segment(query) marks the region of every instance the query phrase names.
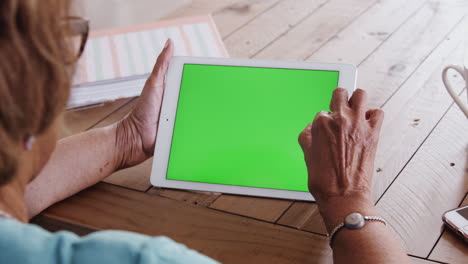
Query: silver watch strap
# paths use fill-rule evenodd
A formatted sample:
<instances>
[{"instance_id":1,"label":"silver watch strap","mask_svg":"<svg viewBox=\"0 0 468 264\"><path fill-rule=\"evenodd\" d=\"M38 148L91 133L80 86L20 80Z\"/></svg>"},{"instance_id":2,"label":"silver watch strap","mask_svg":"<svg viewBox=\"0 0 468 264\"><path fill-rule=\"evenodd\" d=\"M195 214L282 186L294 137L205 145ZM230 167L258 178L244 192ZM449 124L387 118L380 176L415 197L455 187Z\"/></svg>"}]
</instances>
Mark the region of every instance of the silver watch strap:
<instances>
[{"instance_id":1,"label":"silver watch strap","mask_svg":"<svg viewBox=\"0 0 468 264\"><path fill-rule=\"evenodd\" d=\"M343 221L343 222L339 224L334 228L330 234L328 234L329 240L329 244L332 249L333 240L336 233L342 229L346 226L345 221ZM366 221L377 221L382 223L385 225L387 225L387 223L382 217L378 216L362 216L363 220ZM364 226L363 224L356 227L350 227L348 226L347 228L352 230L353 229L359 229L363 227ZM357 213L351 213L353 214L349 214L345 219L350 216L354 214L356 214L361 215Z\"/></svg>"}]
</instances>

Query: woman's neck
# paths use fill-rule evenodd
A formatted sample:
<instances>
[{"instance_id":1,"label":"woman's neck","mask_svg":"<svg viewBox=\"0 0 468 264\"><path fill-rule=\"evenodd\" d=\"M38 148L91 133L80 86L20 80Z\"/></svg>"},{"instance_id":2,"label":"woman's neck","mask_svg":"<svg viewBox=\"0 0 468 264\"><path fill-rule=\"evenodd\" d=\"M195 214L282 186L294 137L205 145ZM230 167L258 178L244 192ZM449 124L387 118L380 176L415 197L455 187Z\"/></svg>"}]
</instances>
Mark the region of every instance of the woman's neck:
<instances>
[{"instance_id":1,"label":"woman's neck","mask_svg":"<svg viewBox=\"0 0 468 264\"><path fill-rule=\"evenodd\" d=\"M0 210L10 215L16 219L22 222L28 222L29 218L28 215L27 206L24 197L25 189L26 185L32 177L32 164L34 163L30 155L22 155L18 163L17 172L15 176L9 183L0 187Z\"/></svg>"},{"instance_id":2,"label":"woman's neck","mask_svg":"<svg viewBox=\"0 0 468 264\"><path fill-rule=\"evenodd\" d=\"M10 215L16 219L22 222L28 222L27 207L24 198L24 185L15 179L8 184L4 186L0 187L0 210Z\"/></svg>"}]
</instances>

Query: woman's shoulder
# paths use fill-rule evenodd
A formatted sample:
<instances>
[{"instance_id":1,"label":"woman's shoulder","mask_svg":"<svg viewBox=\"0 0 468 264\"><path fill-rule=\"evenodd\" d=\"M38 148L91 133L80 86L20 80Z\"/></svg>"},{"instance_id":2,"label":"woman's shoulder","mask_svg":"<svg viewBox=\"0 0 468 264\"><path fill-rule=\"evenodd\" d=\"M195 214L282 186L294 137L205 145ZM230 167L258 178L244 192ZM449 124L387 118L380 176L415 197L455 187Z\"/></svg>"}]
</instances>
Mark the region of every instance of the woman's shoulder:
<instances>
[{"instance_id":1,"label":"woman's shoulder","mask_svg":"<svg viewBox=\"0 0 468 264\"><path fill-rule=\"evenodd\" d=\"M36 225L22 223L14 220L4 219L0 219L0 250L2 253L2 257L5 263L37 263L38 259L40 259L42 263L57 263L55 253L57 249L58 245L66 241L72 242L78 240L78 236L70 232L63 232L51 233Z\"/></svg>"},{"instance_id":2,"label":"woman's shoulder","mask_svg":"<svg viewBox=\"0 0 468 264\"><path fill-rule=\"evenodd\" d=\"M70 263L136 263L166 263L170 264L187 263L217 263L217 262L166 237L161 236L153 237L125 231L103 231L92 233L86 236L80 237L73 233L65 231L53 233L47 231L36 225L22 223L12 220L0 219L0 250L2 254L2 259L9 263L37 263L38 259L43 263L65 264Z\"/></svg>"}]
</instances>

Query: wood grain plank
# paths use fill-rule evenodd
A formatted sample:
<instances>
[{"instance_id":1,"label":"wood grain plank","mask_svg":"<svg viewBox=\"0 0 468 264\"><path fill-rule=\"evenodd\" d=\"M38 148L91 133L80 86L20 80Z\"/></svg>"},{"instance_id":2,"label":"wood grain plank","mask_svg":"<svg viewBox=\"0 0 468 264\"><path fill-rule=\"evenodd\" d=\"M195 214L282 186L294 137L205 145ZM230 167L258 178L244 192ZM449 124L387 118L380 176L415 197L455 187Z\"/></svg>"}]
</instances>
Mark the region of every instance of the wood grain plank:
<instances>
[{"instance_id":1,"label":"wood grain plank","mask_svg":"<svg viewBox=\"0 0 468 264\"><path fill-rule=\"evenodd\" d=\"M115 172L109 176L104 179L103 182L109 183L127 188L144 192L148 190L151 186L150 180L150 176L152 165L153 158L151 158L136 166L128 168Z\"/></svg>"},{"instance_id":2,"label":"wood grain plank","mask_svg":"<svg viewBox=\"0 0 468 264\"><path fill-rule=\"evenodd\" d=\"M42 217L54 219L68 224L82 227L93 230L114 229L131 231L154 236L162 235L167 236L223 263L332 263L331 252L328 245L326 237L250 219L180 202L111 185L101 183L51 207L45 211Z\"/></svg>"},{"instance_id":3,"label":"wood grain plank","mask_svg":"<svg viewBox=\"0 0 468 264\"><path fill-rule=\"evenodd\" d=\"M278 221L277 223L283 225L290 226L298 229L305 230L325 235L328 234L324 223L319 211L318 207L316 203L306 202L295 202L287 211Z\"/></svg>"},{"instance_id":4,"label":"wood grain plank","mask_svg":"<svg viewBox=\"0 0 468 264\"><path fill-rule=\"evenodd\" d=\"M441 234L442 222L441 218L444 212L457 207L468 191L467 171L468 143L468 121L455 104L450 109L406 167L378 203L377 207L389 224L390 229L400 238L409 253L416 256L426 257Z\"/></svg>"},{"instance_id":5,"label":"wood grain plank","mask_svg":"<svg viewBox=\"0 0 468 264\"><path fill-rule=\"evenodd\" d=\"M375 164L376 171L373 188L374 200L378 199L416 151L449 107L452 101L443 87L440 74L445 65L458 62L462 58L463 48L461 44L463 37L462 33L467 22L465 19L437 48L402 86L387 104L383 108L386 113ZM303 225L306 230L319 233L324 231L323 227L316 221L320 218L306 210L300 218L310 217L310 220L297 222L289 220L294 216L301 213L298 210L284 213L285 220L280 219L280 223L289 223L294 226ZM458 83L461 90L462 79L453 78L454 83Z\"/></svg>"},{"instance_id":6,"label":"wood grain plank","mask_svg":"<svg viewBox=\"0 0 468 264\"><path fill-rule=\"evenodd\" d=\"M369 92L369 97L370 107L381 107L389 98L401 85L433 51L437 46L460 21L466 15L468 7L468 2L464 0L436 1L429 0L398 32L398 34L390 38L359 66L360 76L358 79L358 87L362 87Z\"/></svg>"},{"instance_id":7,"label":"wood grain plank","mask_svg":"<svg viewBox=\"0 0 468 264\"><path fill-rule=\"evenodd\" d=\"M429 259L438 261L451 263L456 264L462 264L467 262L468 258L468 250L467 246L465 242L446 227L445 226L442 236L438 242L434 249L429 256ZM468 206L468 196L466 196L461 206ZM468 166L468 164L465 165Z\"/></svg>"},{"instance_id":8,"label":"wood grain plank","mask_svg":"<svg viewBox=\"0 0 468 264\"><path fill-rule=\"evenodd\" d=\"M157 195L168 198L189 203L196 205L207 207L222 194L220 193L211 192L195 191L181 190L175 189L161 188L153 187L146 193L150 194Z\"/></svg>"},{"instance_id":9,"label":"wood grain plank","mask_svg":"<svg viewBox=\"0 0 468 264\"><path fill-rule=\"evenodd\" d=\"M45 216L44 214L41 214L34 217L34 218L30 220L30 223L38 225L47 230L51 232L58 232L64 230L66 230L74 233L78 235L83 236L95 231L97 230L89 228L88 228L74 224L69 223L52 217Z\"/></svg>"},{"instance_id":10,"label":"wood grain plank","mask_svg":"<svg viewBox=\"0 0 468 264\"><path fill-rule=\"evenodd\" d=\"M213 15L217 25L223 29L220 35L224 38L229 36L246 25L249 22L257 18L257 16L279 4L282 0L243 0L239 1L239 0L229 5L217 10Z\"/></svg>"},{"instance_id":11,"label":"wood grain plank","mask_svg":"<svg viewBox=\"0 0 468 264\"><path fill-rule=\"evenodd\" d=\"M212 14L218 28L222 37L225 37L231 34L235 31L243 26L258 15L280 2L282 0L193 0L191 4L184 6L164 18L167 19L188 16Z\"/></svg>"},{"instance_id":12,"label":"wood grain plank","mask_svg":"<svg viewBox=\"0 0 468 264\"><path fill-rule=\"evenodd\" d=\"M274 41L283 34L287 33L290 29L312 14L317 10L325 3L330 0L283 0L272 8L261 14L251 21L246 25L232 34L225 38L225 43L232 57L247 58L251 57L263 48Z\"/></svg>"},{"instance_id":13,"label":"wood grain plank","mask_svg":"<svg viewBox=\"0 0 468 264\"><path fill-rule=\"evenodd\" d=\"M427 0L410 1L392 0L387 0L378 2L370 8L362 15L347 27L335 36L318 50L303 51L302 56L306 55L306 60L313 61L322 61L340 63L348 63L358 65L377 48L389 38L394 32L399 31L400 27L408 22L408 18L412 17ZM419 32L424 29L418 29ZM399 48L398 44L395 48Z\"/></svg>"},{"instance_id":14,"label":"wood grain plank","mask_svg":"<svg viewBox=\"0 0 468 264\"><path fill-rule=\"evenodd\" d=\"M435 264L440 262L436 262L426 259L419 258L410 256L411 262L415 264Z\"/></svg>"},{"instance_id":15,"label":"wood grain plank","mask_svg":"<svg viewBox=\"0 0 468 264\"><path fill-rule=\"evenodd\" d=\"M354 20L359 20L363 13L380 15L379 21L384 21L387 27L390 21L397 23L401 13L407 13L399 10L404 0L392 1L386 1L364 0L354 1L332 0L323 5L316 13L308 17L302 22L294 27L271 44L261 49L254 57L259 59L298 60L304 60L310 57L316 51L335 38L342 37L338 33L344 29L353 29L355 24ZM414 3L424 0L410 1L410 5L403 10L411 10ZM393 20L386 21L385 17L391 15L391 9L394 9ZM375 24L360 23L362 27L368 28ZM354 37L355 32L352 32L346 39L350 39ZM361 45L358 52L367 52ZM345 52L340 50L334 49L333 54L337 52ZM349 51L349 42L344 42L348 45L345 50ZM381 7L385 7L380 9L375 7Z\"/></svg>"},{"instance_id":16,"label":"wood grain plank","mask_svg":"<svg viewBox=\"0 0 468 264\"><path fill-rule=\"evenodd\" d=\"M382 127L381 138L375 164L376 172L373 190L375 200L379 198L393 180L403 168L407 162L418 149L453 101L444 88L441 78L442 69L447 65L461 61L465 47L463 47L463 31L468 25L468 19L465 19L447 38L401 87L383 107L386 117ZM463 86L461 77L452 77L452 82L456 84L460 92Z\"/></svg>"},{"instance_id":17,"label":"wood grain plank","mask_svg":"<svg viewBox=\"0 0 468 264\"><path fill-rule=\"evenodd\" d=\"M193 16L211 14L215 12L220 9L227 7L233 4L235 4L236 0L192 0L191 3L177 9L164 17L164 19L171 19L189 16Z\"/></svg>"},{"instance_id":18,"label":"wood grain plank","mask_svg":"<svg viewBox=\"0 0 468 264\"><path fill-rule=\"evenodd\" d=\"M135 98L129 98L126 104L115 111L113 112L105 118L94 124L91 128L99 128L111 125L116 123L124 118L135 106L138 101L138 97L133 97Z\"/></svg>"},{"instance_id":19,"label":"wood grain plank","mask_svg":"<svg viewBox=\"0 0 468 264\"><path fill-rule=\"evenodd\" d=\"M209 207L211 208L233 213L258 219L270 222L275 222L286 209L291 205L291 201L287 200L273 199L268 198L256 197L233 195L223 194Z\"/></svg>"},{"instance_id":20,"label":"wood grain plank","mask_svg":"<svg viewBox=\"0 0 468 264\"><path fill-rule=\"evenodd\" d=\"M104 118L127 103L129 99L123 99L107 104L103 106L74 111L67 111L63 113L62 118L62 124L59 133L58 137L59 139L79 133L85 131Z\"/></svg>"}]
</instances>

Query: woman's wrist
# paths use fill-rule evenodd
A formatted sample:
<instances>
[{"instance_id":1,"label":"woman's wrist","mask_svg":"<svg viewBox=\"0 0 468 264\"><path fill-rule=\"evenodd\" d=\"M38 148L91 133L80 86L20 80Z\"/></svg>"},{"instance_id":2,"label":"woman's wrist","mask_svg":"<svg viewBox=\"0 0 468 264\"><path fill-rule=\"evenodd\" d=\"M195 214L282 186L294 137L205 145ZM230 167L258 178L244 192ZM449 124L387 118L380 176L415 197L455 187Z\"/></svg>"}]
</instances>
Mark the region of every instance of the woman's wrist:
<instances>
[{"instance_id":1,"label":"woman's wrist","mask_svg":"<svg viewBox=\"0 0 468 264\"><path fill-rule=\"evenodd\" d=\"M125 119L124 119L111 126L115 134L115 157L114 159L116 171L123 169L127 167L126 162L129 156L132 151L132 140L131 136L134 132L134 127Z\"/></svg>"},{"instance_id":2,"label":"woman's wrist","mask_svg":"<svg viewBox=\"0 0 468 264\"><path fill-rule=\"evenodd\" d=\"M116 161L116 170L120 170L137 165L149 158L149 156L143 150L143 145L140 133L131 116L129 116L122 120L111 126L115 132L115 149L116 153L115 157Z\"/></svg>"},{"instance_id":3,"label":"woman's wrist","mask_svg":"<svg viewBox=\"0 0 468 264\"><path fill-rule=\"evenodd\" d=\"M326 200L318 200L318 206L328 232L329 234L334 227L343 222L344 218L349 214L354 212L358 212L364 215L377 215L378 213L370 196L359 194L355 195L349 196L339 196L327 198Z\"/></svg>"},{"instance_id":4,"label":"woman's wrist","mask_svg":"<svg viewBox=\"0 0 468 264\"><path fill-rule=\"evenodd\" d=\"M119 135L117 125L113 124L105 127L92 129L97 132L99 131L99 135L98 140L106 142L106 153L112 154L108 156L106 166L113 172L119 170L122 165L125 150L123 146L117 143Z\"/></svg>"}]
</instances>

